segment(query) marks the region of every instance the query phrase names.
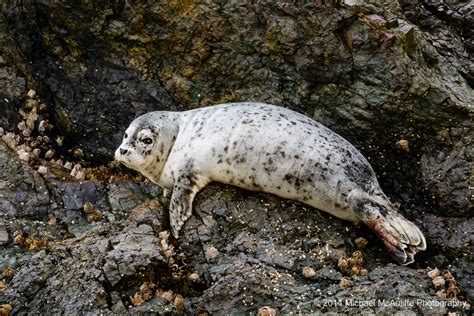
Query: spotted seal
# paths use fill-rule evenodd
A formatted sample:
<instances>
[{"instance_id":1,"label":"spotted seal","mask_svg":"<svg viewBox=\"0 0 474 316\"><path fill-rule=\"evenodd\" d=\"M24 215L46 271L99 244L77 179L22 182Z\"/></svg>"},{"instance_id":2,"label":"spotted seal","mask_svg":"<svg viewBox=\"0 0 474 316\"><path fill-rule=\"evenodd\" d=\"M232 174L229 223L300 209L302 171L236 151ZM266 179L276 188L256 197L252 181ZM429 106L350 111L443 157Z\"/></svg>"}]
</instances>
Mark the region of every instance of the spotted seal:
<instances>
[{"instance_id":1,"label":"spotted seal","mask_svg":"<svg viewBox=\"0 0 474 316\"><path fill-rule=\"evenodd\" d=\"M172 232L177 239L181 228L192 212L192 202L197 192L212 181L230 184L249 190L268 192L284 198L299 201L343 219L355 222L364 222L382 239L389 253L401 264L413 263L415 252L426 249L426 242L422 233L415 225L400 214L382 191L373 170L361 153L346 140L321 124L301 114L285 108L267 104L247 102L223 104L181 112L156 111L145 114L135 119L125 132L123 141L115 153L116 160L139 172L166 190L172 190L169 209Z\"/></svg>"}]
</instances>

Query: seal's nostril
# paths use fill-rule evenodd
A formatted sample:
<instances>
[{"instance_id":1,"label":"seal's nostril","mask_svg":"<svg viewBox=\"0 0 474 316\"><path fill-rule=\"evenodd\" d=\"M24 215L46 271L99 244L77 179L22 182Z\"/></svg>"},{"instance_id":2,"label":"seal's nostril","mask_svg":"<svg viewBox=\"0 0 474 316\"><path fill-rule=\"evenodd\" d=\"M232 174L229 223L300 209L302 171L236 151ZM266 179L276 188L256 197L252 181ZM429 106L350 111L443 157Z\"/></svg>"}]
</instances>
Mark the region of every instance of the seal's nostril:
<instances>
[{"instance_id":1,"label":"seal's nostril","mask_svg":"<svg viewBox=\"0 0 474 316\"><path fill-rule=\"evenodd\" d=\"M120 148L120 150L119 150L121 155L125 155L128 151L125 149Z\"/></svg>"}]
</instances>

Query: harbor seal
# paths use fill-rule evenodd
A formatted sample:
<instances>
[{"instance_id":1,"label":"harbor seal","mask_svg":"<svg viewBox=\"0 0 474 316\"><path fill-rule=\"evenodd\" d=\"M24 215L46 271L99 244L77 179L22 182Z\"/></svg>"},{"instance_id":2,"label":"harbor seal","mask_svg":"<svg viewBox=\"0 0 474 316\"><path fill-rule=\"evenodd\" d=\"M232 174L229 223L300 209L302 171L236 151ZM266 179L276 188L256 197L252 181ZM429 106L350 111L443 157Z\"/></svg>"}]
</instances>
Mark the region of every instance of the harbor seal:
<instances>
[{"instance_id":1,"label":"harbor seal","mask_svg":"<svg viewBox=\"0 0 474 316\"><path fill-rule=\"evenodd\" d=\"M380 237L389 253L401 264L412 263L417 251L426 249L426 242L422 233L415 225L400 214L382 191L374 172L369 163L357 149L339 135L317 122L301 114L285 108L267 104L247 102L223 104L181 112L156 111L145 114L135 119L125 132L123 141L115 153L116 160L139 172L166 190L172 190L169 209L172 233L177 239L181 228L192 212L192 202L197 192L212 181L234 185L248 190L268 192L284 198L299 201L343 219L355 222L364 222Z\"/></svg>"}]
</instances>

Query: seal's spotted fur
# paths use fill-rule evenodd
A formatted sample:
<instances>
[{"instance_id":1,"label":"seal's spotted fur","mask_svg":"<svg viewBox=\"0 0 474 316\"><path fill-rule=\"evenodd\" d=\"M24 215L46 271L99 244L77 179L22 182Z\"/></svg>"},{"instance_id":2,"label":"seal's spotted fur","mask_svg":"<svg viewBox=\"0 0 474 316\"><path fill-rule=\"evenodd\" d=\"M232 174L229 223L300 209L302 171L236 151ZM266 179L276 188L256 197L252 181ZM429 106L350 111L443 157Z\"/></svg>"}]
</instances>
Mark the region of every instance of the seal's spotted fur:
<instances>
[{"instance_id":1,"label":"seal's spotted fur","mask_svg":"<svg viewBox=\"0 0 474 316\"><path fill-rule=\"evenodd\" d=\"M415 253L426 248L424 236L415 225L398 213L380 188L374 172L370 165L357 149L337 134L310 118L285 108L259 103L232 103L182 112L150 112L134 120L126 131L123 142L115 154L117 160L138 171L166 189L173 190L170 207L170 218L173 234L177 238L180 229L191 214L192 202L196 193L211 181L232 184L249 190L269 192L282 197L303 202L340 218L357 222L362 220L377 233L396 260L404 264L412 262Z\"/></svg>"}]
</instances>

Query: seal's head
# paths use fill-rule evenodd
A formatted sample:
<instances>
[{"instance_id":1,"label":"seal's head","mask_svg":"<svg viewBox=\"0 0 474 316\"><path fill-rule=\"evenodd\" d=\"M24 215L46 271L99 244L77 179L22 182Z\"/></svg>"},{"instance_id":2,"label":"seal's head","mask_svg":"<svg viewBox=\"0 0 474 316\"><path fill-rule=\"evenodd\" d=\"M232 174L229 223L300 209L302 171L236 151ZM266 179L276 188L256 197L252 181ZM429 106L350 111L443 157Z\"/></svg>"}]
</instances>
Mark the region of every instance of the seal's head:
<instances>
[{"instance_id":1,"label":"seal's head","mask_svg":"<svg viewBox=\"0 0 474 316\"><path fill-rule=\"evenodd\" d=\"M122 143L115 152L115 159L130 168L140 171L142 170L152 163L157 158L152 154L158 143L159 135L154 126L143 121L143 119L138 118L132 122L125 132Z\"/></svg>"},{"instance_id":2,"label":"seal's head","mask_svg":"<svg viewBox=\"0 0 474 316\"><path fill-rule=\"evenodd\" d=\"M179 114L172 112L157 111L144 114L134 120L126 130L121 144L115 152L115 159L129 168L133 169L141 173L157 184L160 178L162 170L168 158L170 152L177 137L179 129L178 122Z\"/></svg>"}]
</instances>

